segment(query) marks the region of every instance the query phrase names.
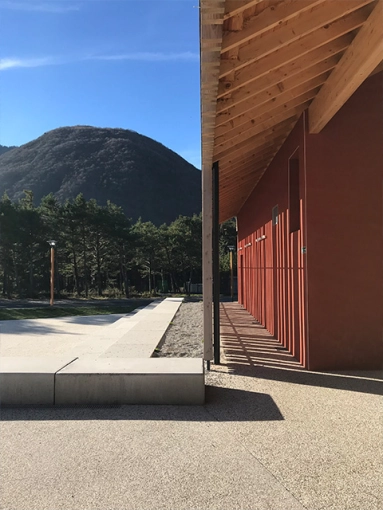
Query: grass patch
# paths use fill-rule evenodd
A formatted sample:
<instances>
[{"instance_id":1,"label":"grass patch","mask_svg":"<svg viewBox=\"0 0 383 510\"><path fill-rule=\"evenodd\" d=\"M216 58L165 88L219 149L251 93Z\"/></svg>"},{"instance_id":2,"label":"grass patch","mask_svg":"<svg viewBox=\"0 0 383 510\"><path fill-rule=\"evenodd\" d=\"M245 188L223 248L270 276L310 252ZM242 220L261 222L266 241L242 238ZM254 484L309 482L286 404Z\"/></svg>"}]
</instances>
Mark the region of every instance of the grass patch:
<instances>
[{"instance_id":1,"label":"grass patch","mask_svg":"<svg viewBox=\"0 0 383 510\"><path fill-rule=\"evenodd\" d=\"M28 308L0 308L0 320L13 320L32 319L51 318L77 316L105 315L114 314L126 314L132 311L141 304L137 304L137 306L132 305L128 306L80 306L60 307Z\"/></svg>"}]
</instances>

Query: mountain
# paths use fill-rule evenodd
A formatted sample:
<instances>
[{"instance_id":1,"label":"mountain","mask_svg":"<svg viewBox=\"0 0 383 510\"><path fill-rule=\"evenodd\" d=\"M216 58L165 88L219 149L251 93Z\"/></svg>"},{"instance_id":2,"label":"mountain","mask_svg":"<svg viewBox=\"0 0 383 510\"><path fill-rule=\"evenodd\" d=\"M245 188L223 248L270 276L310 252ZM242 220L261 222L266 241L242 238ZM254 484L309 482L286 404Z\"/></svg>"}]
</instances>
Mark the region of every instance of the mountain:
<instances>
[{"instance_id":1,"label":"mountain","mask_svg":"<svg viewBox=\"0 0 383 510\"><path fill-rule=\"evenodd\" d=\"M9 147L0 145L0 155L5 153L15 148L16 147Z\"/></svg>"},{"instance_id":2,"label":"mountain","mask_svg":"<svg viewBox=\"0 0 383 510\"><path fill-rule=\"evenodd\" d=\"M151 221L156 224L169 223L180 215L192 215L201 211L201 172L174 152L150 138L129 130L80 126L58 128L48 132L35 140L0 155L0 197L5 191L12 200L16 200L23 196L23 190L32 190L34 194L35 204L39 204L42 197L52 192L60 202L73 198L82 192L87 200L93 198L102 206L109 200L122 207L126 215L135 221L140 217L145 221Z\"/></svg>"}]
</instances>

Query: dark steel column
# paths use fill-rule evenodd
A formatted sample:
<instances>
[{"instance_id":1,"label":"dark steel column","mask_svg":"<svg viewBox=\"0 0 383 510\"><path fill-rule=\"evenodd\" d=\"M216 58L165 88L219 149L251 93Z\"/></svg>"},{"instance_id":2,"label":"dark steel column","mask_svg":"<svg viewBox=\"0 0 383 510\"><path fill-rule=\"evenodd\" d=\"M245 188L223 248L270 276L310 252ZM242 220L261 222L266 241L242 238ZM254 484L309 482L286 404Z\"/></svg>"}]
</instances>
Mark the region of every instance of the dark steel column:
<instances>
[{"instance_id":1,"label":"dark steel column","mask_svg":"<svg viewBox=\"0 0 383 510\"><path fill-rule=\"evenodd\" d=\"M214 162L213 167L213 227L212 239L213 243L213 296L214 336L214 364L220 364L220 282L219 259L219 162Z\"/></svg>"}]
</instances>

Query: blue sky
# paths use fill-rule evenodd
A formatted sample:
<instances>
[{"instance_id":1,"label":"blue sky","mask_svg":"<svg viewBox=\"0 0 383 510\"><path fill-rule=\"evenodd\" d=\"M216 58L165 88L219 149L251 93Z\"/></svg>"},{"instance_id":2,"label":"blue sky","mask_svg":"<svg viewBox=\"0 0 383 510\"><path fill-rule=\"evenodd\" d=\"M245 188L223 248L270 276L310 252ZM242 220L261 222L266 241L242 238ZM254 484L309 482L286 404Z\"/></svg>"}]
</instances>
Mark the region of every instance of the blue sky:
<instances>
[{"instance_id":1,"label":"blue sky","mask_svg":"<svg viewBox=\"0 0 383 510\"><path fill-rule=\"evenodd\" d=\"M199 34L198 27L198 0L0 0L0 145L20 145L36 138L45 132L58 127L82 124L103 127L119 127L133 130L151 137L172 149L200 168Z\"/></svg>"}]
</instances>

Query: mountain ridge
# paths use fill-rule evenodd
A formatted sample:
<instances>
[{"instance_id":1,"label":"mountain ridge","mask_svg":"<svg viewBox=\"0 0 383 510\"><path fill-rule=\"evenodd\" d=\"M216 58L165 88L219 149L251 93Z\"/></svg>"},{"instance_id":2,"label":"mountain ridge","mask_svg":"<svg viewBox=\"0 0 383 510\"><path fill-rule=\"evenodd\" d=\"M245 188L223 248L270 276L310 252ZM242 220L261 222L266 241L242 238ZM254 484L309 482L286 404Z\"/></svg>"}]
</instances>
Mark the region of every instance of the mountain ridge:
<instances>
[{"instance_id":1,"label":"mountain ridge","mask_svg":"<svg viewBox=\"0 0 383 510\"><path fill-rule=\"evenodd\" d=\"M109 200L122 207L126 215L135 221L140 217L145 221L151 221L156 224L169 223L181 215L189 216L201 212L201 172L173 151L162 144L146 136L133 131L119 128L97 128L90 126L67 126L48 131L36 139L21 146L7 150L0 155L0 196L6 191L11 200L21 199L24 189L33 190L36 206L42 197L52 192L60 202L74 198L81 192L87 200L94 198L101 206Z\"/></svg>"},{"instance_id":2,"label":"mountain ridge","mask_svg":"<svg viewBox=\"0 0 383 510\"><path fill-rule=\"evenodd\" d=\"M9 151L15 148L17 147L15 146L9 146L11 147L0 145L0 155L4 154Z\"/></svg>"}]
</instances>

